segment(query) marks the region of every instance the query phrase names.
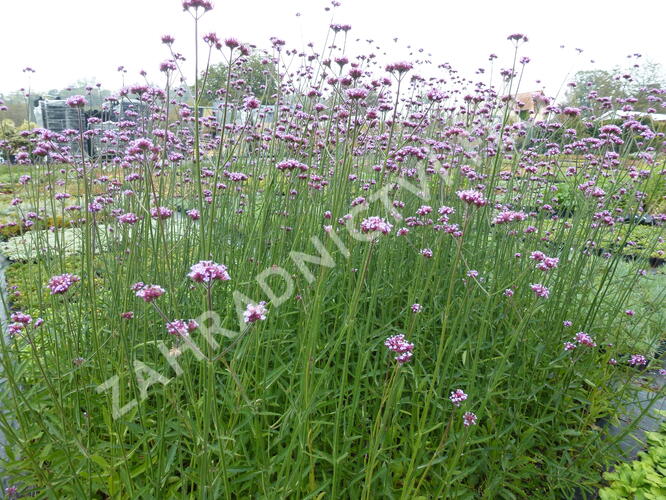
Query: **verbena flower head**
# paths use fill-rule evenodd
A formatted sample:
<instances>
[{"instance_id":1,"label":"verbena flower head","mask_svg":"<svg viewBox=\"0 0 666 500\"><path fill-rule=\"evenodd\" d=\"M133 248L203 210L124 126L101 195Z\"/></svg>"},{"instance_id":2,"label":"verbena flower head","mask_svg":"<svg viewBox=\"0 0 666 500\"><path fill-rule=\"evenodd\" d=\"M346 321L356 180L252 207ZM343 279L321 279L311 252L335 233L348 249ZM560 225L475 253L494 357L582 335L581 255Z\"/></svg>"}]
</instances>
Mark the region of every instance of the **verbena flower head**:
<instances>
[{"instance_id":1,"label":"verbena flower head","mask_svg":"<svg viewBox=\"0 0 666 500\"><path fill-rule=\"evenodd\" d=\"M365 219L361 222L361 232L366 233L379 232L385 235L389 234L393 226L383 218L376 216L372 216Z\"/></svg>"},{"instance_id":2,"label":"verbena flower head","mask_svg":"<svg viewBox=\"0 0 666 500\"><path fill-rule=\"evenodd\" d=\"M413 64L407 61L400 61L393 63L389 64L385 67L386 71L391 73L396 72L400 74L407 72L413 68Z\"/></svg>"},{"instance_id":3,"label":"verbena flower head","mask_svg":"<svg viewBox=\"0 0 666 500\"><path fill-rule=\"evenodd\" d=\"M524 212L518 211L504 210L494 217L493 224L503 224L515 221L523 221L528 217Z\"/></svg>"},{"instance_id":4,"label":"verbena flower head","mask_svg":"<svg viewBox=\"0 0 666 500\"><path fill-rule=\"evenodd\" d=\"M195 320L191 319L186 321L181 319L166 323L166 328L168 333L175 336L182 337L188 337L191 332L198 328L198 324Z\"/></svg>"},{"instance_id":5,"label":"verbena flower head","mask_svg":"<svg viewBox=\"0 0 666 500\"><path fill-rule=\"evenodd\" d=\"M166 73L170 71L174 71L178 68L177 67L176 63L172 60L166 60L161 63L159 68L161 72L165 72Z\"/></svg>"},{"instance_id":6,"label":"verbena flower head","mask_svg":"<svg viewBox=\"0 0 666 500\"><path fill-rule=\"evenodd\" d=\"M202 9L206 12L212 10L214 4L209 0L183 0L182 5L184 10L195 10Z\"/></svg>"},{"instance_id":7,"label":"verbena flower head","mask_svg":"<svg viewBox=\"0 0 666 500\"><path fill-rule=\"evenodd\" d=\"M517 33L513 34L512 34L507 37L507 40L516 42L518 43L523 42L527 42L528 38L523 34Z\"/></svg>"},{"instance_id":8,"label":"verbena flower head","mask_svg":"<svg viewBox=\"0 0 666 500\"><path fill-rule=\"evenodd\" d=\"M472 412L465 412L463 415L463 424L466 428L467 427L478 424L477 423L477 416Z\"/></svg>"},{"instance_id":9,"label":"verbena flower head","mask_svg":"<svg viewBox=\"0 0 666 500\"><path fill-rule=\"evenodd\" d=\"M198 283L212 283L214 280L227 281L231 279L226 266L210 261L200 261L199 263L195 264L191 267L191 271L188 275L189 278Z\"/></svg>"},{"instance_id":10,"label":"verbena flower head","mask_svg":"<svg viewBox=\"0 0 666 500\"><path fill-rule=\"evenodd\" d=\"M88 103L84 96L79 95L75 95L66 99L66 105L72 108L80 108L85 107Z\"/></svg>"},{"instance_id":11,"label":"verbena flower head","mask_svg":"<svg viewBox=\"0 0 666 500\"><path fill-rule=\"evenodd\" d=\"M261 103L260 102L257 98L253 96L249 96L244 99L244 105L245 109L250 110L256 109L260 107Z\"/></svg>"},{"instance_id":12,"label":"verbena flower head","mask_svg":"<svg viewBox=\"0 0 666 500\"><path fill-rule=\"evenodd\" d=\"M172 216L173 212L172 210L166 207L155 207L150 210L151 217L156 220L163 220L168 218Z\"/></svg>"},{"instance_id":13,"label":"verbena flower head","mask_svg":"<svg viewBox=\"0 0 666 500\"><path fill-rule=\"evenodd\" d=\"M457 196L465 203L479 207L485 206L487 203L487 201L482 193L478 191L474 190L461 190L456 192Z\"/></svg>"},{"instance_id":14,"label":"verbena flower head","mask_svg":"<svg viewBox=\"0 0 666 500\"><path fill-rule=\"evenodd\" d=\"M120 223L127 224L133 224L137 223L140 219L136 214L132 213L126 213L117 217L117 219Z\"/></svg>"},{"instance_id":15,"label":"verbena flower head","mask_svg":"<svg viewBox=\"0 0 666 500\"><path fill-rule=\"evenodd\" d=\"M575 334L574 340L581 345L583 345L589 347L596 347L597 344L596 344L591 336L584 332L579 332Z\"/></svg>"},{"instance_id":16,"label":"verbena flower head","mask_svg":"<svg viewBox=\"0 0 666 500\"><path fill-rule=\"evenodd\" d=\"M69 273L65 273L65 274L54 276L50 279L47 286L50 290L51 295L60 294L64 294L76 282L80 281L80 277L76 275Z\"/></svg>"},{"instance_id":17,"label":"verbena flower head","mask_svg":"<svg viewBox=\"0 0 666 500\"><path fill-rule=\"evenodd\" d=\"M468 397L468 396L464 391L460 389L455 389L457 390L452 391L449 397L450 401L457 407L461 406L462 402L466 401Z\"/></svg>"},{"instance_id":18,"label":"verbena flower head","mask_svg":"<svg viewBox=\"0 0 666 500\"><path fill-rule=\"evenodd\" d=\"M408 362L412 359L413 355L414 344L407 341L405 338L404 334L398 334L385 339L384 345L391 351L397 354L394 359L401 365Z\"/></svg>"},{"instance_id":19,"label":"verbena flower head","mask_svg":"<svg viewBox=\"0 0 666 500\"><path fill-rule=\"evenodd\" d=\"M292 159L288 159L277 163L276 168L279 170L286 170L288 171L297 169L305 172L310 168L308 166L296 160Z\"/></svg>"},{"instance_id":20,"label":"verbena flower head","mask_svg":"<svg viewBox=\"0 0 666 500\"><path fill-rule=\"evenodd\" d=\"M564 350L567 351L571 351L575 349L577 345L571 342L565 342L564 345Z\"/></svg>"},{"instance_id":21,"label":"verbena flower head","mask_svg":"<svg viewBox=\"0 0 666 500\"><path fill-rule=\"evenodd\" d=\"M363 88L350 88L352 89L347 89L346 92L347 97L353 100L363 99L367 97L368 95L368 90Z\"/></svg>"},{"instance_id":22,"label":"verbena flower head","mask_svg":"<svg viewBox=\"0 0 666 500\"><path fill-rule=\"evenodd\" d=\"M549 295L550 292L548 288L541 284L531 284L530 287L538 298L542 298L546 299L550 296Z\"/></svg>"},{"instance_id":23,"label":"verbena flower head","mask_svg":"<svg viewBox=\"0 0 666 500\"><path fill-rule=\"evenodd\" d=\"M158 298L165 293L164 289L158 285L145 285L136 291L135 295L140 298L146 302L151 302Z\"/></svg>"},{"instance_id":24,"label":"verbena flower head","mask_svg":"<svg viewBox=\"0 0 666 500\"><path fill-rule=\"evenodd\" d=\"M644 366L648 364L648 361L646 357L640 354L632 354L629 360L629 364L632 366Z\"/></svg>"},{"instance_id":25,"label":"verbena flower head","mask_svg":"<svg viewBox=\"0 0 666 500\"><path fill-rule=\"evenodd\" d=\"M23 313L23 312L18 311L16 312L11 314L11 320L18 323L25 324L30 324L32 321L32 317L28 314Z\"/></svg>"},{"instance_id":26,"label":"verbena flower head","mask_svg":"<svg viewBox=\"0 0 666 500\"><path fill-rule=\"evenodd\" d=\"M262 321L266 319L268 313L268 309L265 306L266 303L262 301L258 304L248 304L243 314L244 322L247 323L253 323L257 321Z\"/></svg>"}]
</instances>

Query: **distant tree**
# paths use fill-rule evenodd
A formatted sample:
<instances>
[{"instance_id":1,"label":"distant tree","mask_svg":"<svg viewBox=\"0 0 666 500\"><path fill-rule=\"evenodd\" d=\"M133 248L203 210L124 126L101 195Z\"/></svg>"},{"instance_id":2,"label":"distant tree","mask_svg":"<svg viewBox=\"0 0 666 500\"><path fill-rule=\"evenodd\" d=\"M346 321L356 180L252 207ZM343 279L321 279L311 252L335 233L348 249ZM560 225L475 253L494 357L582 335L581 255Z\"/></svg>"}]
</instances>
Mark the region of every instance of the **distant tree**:
<instances>
[{"instance_id":1,"label":"distant tree","mask_svg":"<svg viewBox=\"0 0 666 500\"><path fill-rule=\"evenodd\" d=\"M570 87L565 100L566 105L579 107L592 106L595 101L590 93L594 91L598 97L607 97L612 98L615 105L618 99L634 98L638 101L631 104L635 111L645 111L649 108L655 108L655 103L650 101L650 89L666 88L666 79L661 65L648 61L642 64L634 66L628 69L614 68L610 70L594 70L580 71L575 74L573 81L574 85Z\"/></svg>"},{"instance_id":2,"label":"distant tree","mask_svg":"<svg viewBox=\"0 0 666 500\"><path fill-rule=\"evenodd\" d=\"M30 143L29 139L20 135L21 131L30 130L36 127L36 123L28 122L24 120L20 126L16 126L12 119L6 118L4 119L0 119L0 142L3 146L0 150L0 156L4 159L8 159L19 149L23 147L28 147Z\"/></svg>"},{"instance_id":3,"label":"distant tree","mask_svg":"<svg viewBox=\"0 0 666 500\"><path fill-rule=\"evenodd\" d=\"M229 101L236 102L246 96L252 95L259 99L262 104L274 104L277 90L277 74L273 64L264 64L266 60L258 55L241 58L232 64L230 73L227 63L218 63L210 67L204 84L204 74L201 75L199 83L204 85L200 104L206 106L212 105L215 101L224 99L223 93L226 88L228 75L230 78L230 90Z\"/></svg>"},{"instance_id":4,"label":"distant tree","mask_svg":"<svg viewBox=\"0 0 666 500\"><path fill-rule=\"evenodd\" d=\"M579 71L575 75L567 93L566 100L566 104L570 106L583 107L592 105L592 100L589 96L593 90L599 97L610 97L614 99L628 97L630 89L626 81L622 80L617 73L617 69L612 71L602 70L593 70Z\"/></svg>"},{"instance_id":5,"label":"distant tree","mask_svg":"<svg viewBox=\"0 0 666 500\"><path fill-rule=\"evenodd\" d=\"M633 104L634 108L640 111L644 111L649 108L655 108L658 112L662 111L655 104L649 100L650 90L657 89L666 89L666 76L663 68L660 64L649 61L632 70L630 84L633 90L632 94L638 99L638 102Z\"/></svg>"},{"instance_id":6,"label":"distant tree","mask_svg":"<svg viewBox=\"0 0 666 500\"><path fill-rule=\"evenodd\" d=\"M15 126L20 126L27 118L27 100L24 94L18 92L14 92L0 97L4 102L5 106L7 106L7 110L3 112L0 112L0 120L11 120Z\"/></svg>"}]
</instances>

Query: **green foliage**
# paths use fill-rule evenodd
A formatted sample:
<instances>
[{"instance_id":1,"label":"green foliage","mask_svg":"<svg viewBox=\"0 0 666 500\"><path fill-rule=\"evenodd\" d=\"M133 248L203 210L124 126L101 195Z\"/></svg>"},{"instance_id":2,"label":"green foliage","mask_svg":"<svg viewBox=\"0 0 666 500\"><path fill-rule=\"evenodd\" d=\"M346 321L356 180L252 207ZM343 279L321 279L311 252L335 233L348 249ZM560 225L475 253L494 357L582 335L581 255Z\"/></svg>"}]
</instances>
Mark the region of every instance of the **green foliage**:
<instances>
[{"instance_id":1,"label":"green foliage","mask_svg":"<svg viewBox=\"0 0 666 500\"><path fill-rule=\"evenodd\" d=\"M619 466L612 472L604 474L604 478L610 482L609 486L601 489L599 493L601 500L622 500L631 498L637 500L661 500L666 498L666 422L661 425L660 432L646 432L648 447L647 452L641 452L638 459L629 463L625 463ZM666 416L666 412L660 411L661 416Z\"/></svg>"},{"instance_id":2,"label":"green foliage","mask_svg":"<svg viewBox=\"0 0 666 500\"><path fill-rule=\"evenodd\" d=\"M218 96L217 91L226 89L229 77L229 102L236 102L245 96L252 95L259 99L264 106L276 103L277 77L275 65L271 63L265 64L261 61L270 60L257 55L242 58L236 63L232 64L231 74L227 63L219 63L210 66L207 74L202 73L199 84L205 84L201 96L201 105L207 106L212 104L216 101L224 101L224 95Z\"/></svg>"},{"instance_id":3,"label":"green foliage","mask_svg":"<svg viewBox=\"0 0 666 500\"><path fill-rule=\"evenodd\" d=\"M660 64L647 61L637 67L622 69L617 67L611 70L590 70L580 71L575 74L573 79L574 87L570 87L566 96L566 103L571 106L582 107L595 107L599 105L588 97L591 90L595 91L599 97L609 97L613 99L623 99L629 97L635 97L639 100L631 105L637 111L645 111L649 108L655 108L655 104L647 100L648 90L666 87L666 77Z\"/></svg>"},{"instance_id":4,"label":"green foliage","mask_svg":"<svg viewBox=\"0 0 666 500\"><path fill-rule=\"evenodd\" d=\"M30 143L29 139L20 136L20 131L30 130L36 127L36 123L30 123L24 120L18 122L21 124L18 126L10 119L6 119L2 120L2 115L0 115L0 141L7 141L8 145L8 150L16 151L22 148L27 147Z\"/></svg>"}]
</instances>

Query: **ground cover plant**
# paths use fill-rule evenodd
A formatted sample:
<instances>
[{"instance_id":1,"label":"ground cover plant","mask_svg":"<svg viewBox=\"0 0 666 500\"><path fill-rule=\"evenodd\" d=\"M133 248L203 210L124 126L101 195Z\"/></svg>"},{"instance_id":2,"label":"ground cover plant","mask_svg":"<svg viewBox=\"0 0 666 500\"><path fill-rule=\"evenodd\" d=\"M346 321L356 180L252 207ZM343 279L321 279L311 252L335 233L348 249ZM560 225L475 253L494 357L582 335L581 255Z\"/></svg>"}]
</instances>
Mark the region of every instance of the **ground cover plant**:
<instances>
[{"instance_id":1,"label":"ground cover plant","mask_svg":"<svg viewBox=\"0 0 666 500\"><path fill-rule=\"evenodd\" d=\"M600 499L605 500L618 500L627 498L646 499L658 499L666 496L666 488L664 480L666 476L666 424L662 424L660 431L647 433L648 447L647 452L641 452L636 460L619 466L616 470L607 473L603 476L609 481L610 485L600 490Z\"/></svg>"},{"instance_id":2,"label":"ground cover plant","mask_svg":"<svg viewBox=\"0 0 666 500\"><path fill-rule=\"evenodd\" d=\"M60 132L38 129L22 133L28 144L0 143L19 165L5 165L10 200L2 247L15 262L8 270L7 335L2 342L3 389L0 425L7 441L4 473L10 480L7 495L69 498L569 498L576 488L594 489L615 453L614 440L597 424L626 400L633 375L650 364L664 336L662 274L652 268L664 253L664 134L630 117L616 125L595 119L610 109L631 110L632 98L615 99L589 91L589 107L563 107L541 95L544 116L515 117L526 35L512 34L505 43L513 64L494 70L500 81L469 82L446 64L434 69L425 59L378 65L373 54L346 54L342 48L351 26L332 23L326 50L301 52L274 38L265 54L230 38L199 32L199 21L212 6L207 0L185 0L183 7L193 20L197 45L195 81L181 74L177 40L164 35L163 86L133 85L106 99L109 104L132 98L136 111L114 129L95 128ZM227 71L221 88L209 89L206 78L211 53L225 58ZM104 155L80 155L89 137L104 145ZM72 96L66 102L85 121L86 96ZM205 117L197 104L217 98L220 112ZM246 81L258 63L266 67L263 85ZM660 108L665 91L651 88L644 97ZM445 76L424 77L432 69Z\"/></svg>"}]
</instances>

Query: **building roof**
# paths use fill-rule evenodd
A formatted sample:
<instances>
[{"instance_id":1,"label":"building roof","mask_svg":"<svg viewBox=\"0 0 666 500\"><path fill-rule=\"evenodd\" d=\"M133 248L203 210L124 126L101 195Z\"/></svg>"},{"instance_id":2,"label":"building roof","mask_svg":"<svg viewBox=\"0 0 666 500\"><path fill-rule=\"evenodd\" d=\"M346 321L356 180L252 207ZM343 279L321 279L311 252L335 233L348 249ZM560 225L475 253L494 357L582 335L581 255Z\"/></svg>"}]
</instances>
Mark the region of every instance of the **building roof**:
<instances>
[{"instance_id":1,"label":"building roof","mask_svg":"<svg viewBox=\"0 0 666 500\"><path fill-rule=\"evenodd\" d=\"M640 118L647 117L651 118L654 122L666 122L666 114L653 113L649 113L637 111L630 111L612 110L608 111L597 118L598 121L621 118Z\"/></svg>"}]
</instances>

